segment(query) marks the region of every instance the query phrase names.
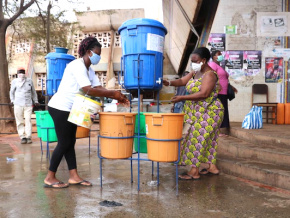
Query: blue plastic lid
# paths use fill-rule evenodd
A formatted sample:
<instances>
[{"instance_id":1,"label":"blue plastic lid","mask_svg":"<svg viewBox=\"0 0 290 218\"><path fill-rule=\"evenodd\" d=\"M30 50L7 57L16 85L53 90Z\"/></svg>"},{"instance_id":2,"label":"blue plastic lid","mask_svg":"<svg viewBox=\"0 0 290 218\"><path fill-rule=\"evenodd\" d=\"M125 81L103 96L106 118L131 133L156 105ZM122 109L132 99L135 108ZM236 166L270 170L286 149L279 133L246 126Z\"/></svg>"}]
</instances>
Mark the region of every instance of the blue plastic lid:
<instances>
[{"instance_id":1,"label":"blue plastic lid","mask_svg":"<svg viewBox=\"0 0 290 218\"><path fill-rule=\"evenodd\" d=\"M164 25L160 22L156 20L152 19L144 18L136 18L124 22L118 30L119 34L120 34L121 31L129 26L135 26L133 25L140 26L152 26L160 28L164 30L165 34L167 34L167 30Z\"/></svg>"},{"instance_id":2,"label":"blue plastic lid","mask_svg":"<svg viewBox=\"0 0 290 218\"><path fill-rule=\"evenodd\" d=\"M67 54L68 50L68 49L61 47L55 47L55 52L58 53L63 53Z\"/></svg>"},{"instance_id":3,"label":"blue plastic lid","mask_svg":"<svg viewBox=\"0 0 290 218\"><path fill-rule=\"evenodd\" d=\"M56 47L55 50L55 52L52 52L46 55L45 58L46 59L64 59L73 60L76 58L72 55L67 54L68 49L60 47Z\"/></svg>"}]
</instances>

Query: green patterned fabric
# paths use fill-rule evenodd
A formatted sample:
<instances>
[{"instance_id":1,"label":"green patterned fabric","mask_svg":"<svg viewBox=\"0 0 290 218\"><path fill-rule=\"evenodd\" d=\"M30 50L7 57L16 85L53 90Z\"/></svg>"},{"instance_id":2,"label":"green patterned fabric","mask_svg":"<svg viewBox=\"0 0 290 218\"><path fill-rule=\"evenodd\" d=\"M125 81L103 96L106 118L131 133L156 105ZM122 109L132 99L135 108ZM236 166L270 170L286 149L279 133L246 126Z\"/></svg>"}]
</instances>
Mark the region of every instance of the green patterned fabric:
<instances>
[{"instance_id":1,"label":"green patterned fabric","mask_svg":"<svg viewBox=\"0 0 290 218\"><path fill-rule=\"evenodd\" d=\"M224 115L224 108L220 100L217 98L218 94L219 81L217 81L216 85L209 97L203 100L197 101L193 101L187 100L184 105L183 112L186 114L184 122L190 124L188 131L181 143L181 156L179 164L182 165L190 165L193 167L199 167L201 163L209 163L216 164L216 160L219 131L219 128L222 122ZM187 93L192 94L200 91L201 87L201 82L203 77L197 79L191 78L186 85Z\"/></svg>"}]
</instances>

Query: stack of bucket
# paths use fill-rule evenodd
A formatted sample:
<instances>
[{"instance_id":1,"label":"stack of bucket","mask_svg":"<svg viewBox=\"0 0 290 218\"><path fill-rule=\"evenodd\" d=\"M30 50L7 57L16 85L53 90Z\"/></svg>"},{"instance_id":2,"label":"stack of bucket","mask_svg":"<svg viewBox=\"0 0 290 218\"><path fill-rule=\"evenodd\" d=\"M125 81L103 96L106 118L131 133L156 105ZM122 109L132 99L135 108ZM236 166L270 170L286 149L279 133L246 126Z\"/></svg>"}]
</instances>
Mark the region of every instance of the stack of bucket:
<instances>
[{"instance_id":1,"label":"stack of bucket","mask_svg":"<svg viewBox=\"0 0 290 218\"><path fill-rule=\"evenodd\" d=\"M145 138L140 138L139 141L140 152L138 149L138 138L134 138L134 150L140 153L147 153L147 139ZM144 113L140 112L140 130L139 132L140 136L146 136L146 128L145 117ZM135 135L138 135L138 114L137 117L135 127Z\"/></svg>"},{"instance_id":2,"label":"stack of bucket","mask_svg":"<svg viewBox=\"0 0 290 218\"><path fill-rule=\"evenodd\" d=\"M147 140L148 159L159 162L174 162L178 160L178 140L182 138L182 134L184 114L178 113L145 113L146 125L146 136L151 139L166 140L175 140L173 141L165 141Z\"/></svg>"},{"instance_id":3,"label":"stack of bucket","mask_svg":"<svg viewBox=\"0 0 290 218\"><path fill-rule=\"evenodd\" d=\"M277 124L290 124L290 103L284 103L286 104L280 103L278 103L277 106ZM273 113L273 118L275 117L275 113ZM275 124L275 121L273 121L273 124Z\"/></svg>"},{"instance_id":4,"label":"stack of bucket","mask_svg":"<svg viewBox=\"0 0 290 218\"><path fill-rule=\"evenodd\" d=\"M39 139L40 137L42 141L49 142L55 142L58 140L56 134L54 127L54 123L52 118L48 112L49 111L35 111L36 117L37 132ZM49 128L51 129L46 129Z\"/></svg>"},{"instance_id":5,"label":"stack of bucket","mask_svg":"<svg viewBox=\"0 0 290 218\"><path fill-rule=\"evenodd\" d=\"M101 156L110 159L123 159L128 158L132 156L133 146L133 141L135 121L136 113L121 113L103 112L99 112L100 122L100 135L106 137L124 137L123 139L101 138L100 141L101 152Z\"/></svg>"}]
</instances>

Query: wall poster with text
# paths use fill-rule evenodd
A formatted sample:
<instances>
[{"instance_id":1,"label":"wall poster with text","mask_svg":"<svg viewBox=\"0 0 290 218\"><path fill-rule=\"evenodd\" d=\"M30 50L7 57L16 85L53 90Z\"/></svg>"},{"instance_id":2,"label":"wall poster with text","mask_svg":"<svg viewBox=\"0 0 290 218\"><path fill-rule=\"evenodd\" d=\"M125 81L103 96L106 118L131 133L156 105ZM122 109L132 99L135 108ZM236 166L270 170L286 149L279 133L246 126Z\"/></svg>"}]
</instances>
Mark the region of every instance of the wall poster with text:
<instances>
[{"instance_id":1,"label":"wall poster with text","mask_svg":"<svg viewBox=\"0 0 290 218\"><path fill-rule=\"evenodd\" d=\"M283 76L283 57L266 57L265 60L265 82L268 83L277 83L282 82Z\"/></svg>"},{"instance_id":2,"label":"wall poster with text","mask_svg":"<svg viewBox=\"0 0 290 218\"><path fill-rule=\"evenodd\" d=\"M262 61L262 51L250 50L248 51L244 51L243 54L243 68L245 71L246 76L253 76L258 75L261 69Z\"/></svg>"},{"instance_id":3,"label":"wall poster with text","mask_svg":"<svg viewBox=\"0 0 290 218\"><path fill-rule=\"evenodd\" d=\"M217 50L220 50L221 52L225 51L225 39L226 35L223 33L211 33L209 37L208 44L208 45L210 52Z\"/></svg>"},{"instance_id":4,"label":"wall poster with text","mask_svg":"<svg viewBox=\"0 0 290 218\"><path fill-rule=\"evenodd\" d=\"M242 69L243 67L243 51L230 50L225 52L225 66L226 72L229 69Z\"/></svg>"}]
</instances>

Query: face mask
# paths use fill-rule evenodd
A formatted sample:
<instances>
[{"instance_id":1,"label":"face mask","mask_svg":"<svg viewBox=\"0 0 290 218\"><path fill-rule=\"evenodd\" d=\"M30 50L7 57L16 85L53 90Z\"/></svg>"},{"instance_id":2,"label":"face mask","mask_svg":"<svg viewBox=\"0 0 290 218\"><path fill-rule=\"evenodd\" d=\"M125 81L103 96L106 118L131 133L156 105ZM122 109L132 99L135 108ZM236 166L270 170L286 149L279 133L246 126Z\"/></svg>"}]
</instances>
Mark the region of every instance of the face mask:
<instances>
[{"instance_id":1,"label":"face mask","mask_svg":"<svg viewBox=\"0 0 290 218\"><path fill-rule=\"evenodd\" d=\"M101 58L101 56L97 54L92 51L91 51L93 55L90 57L89 55L89 58L91 62L92 65L97 65L99 62Z\"/></svg>"},{"instance_id":2,"label":"face mask","mask_svg":"<svg viewBox=\"0 0 290 218\"><path fill-rule=\"evenodd\" d=\"M223 55L219 55L217 58L217 61L220 62L224 60L224 59Z\"/></svg>"},{"instance_id":3,"label":"face mask","mask_svg":"<svg viewBox=\"0 0 290 218\"><path fill-rule=\"evenodd\" d=\"M17 74L18 78L23 81L25 78L25 74L19 73L21 74Z\"/></svg>"},{"instance_id":4,"label":"face mask","mask_svg":"<svg viewBox=\"0 0 290 218\"><path fill-rule=\"evenodd\" d=\"M203 62L199 62L201 63L192 63L192 67L191 65L193 71L200 71L203 64Z\"/></svg>"}]
</instances>

